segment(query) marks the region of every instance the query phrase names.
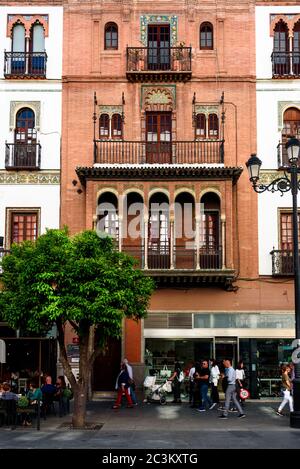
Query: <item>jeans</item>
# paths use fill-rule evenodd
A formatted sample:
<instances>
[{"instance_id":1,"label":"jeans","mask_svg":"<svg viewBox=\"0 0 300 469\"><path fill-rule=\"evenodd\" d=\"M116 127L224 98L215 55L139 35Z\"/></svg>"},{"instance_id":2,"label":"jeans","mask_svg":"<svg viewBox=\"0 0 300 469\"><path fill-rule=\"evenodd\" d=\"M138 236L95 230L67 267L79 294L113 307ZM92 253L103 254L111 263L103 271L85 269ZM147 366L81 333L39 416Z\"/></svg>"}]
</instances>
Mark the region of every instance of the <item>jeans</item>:
<instances>
[{"instance_id":1,"label":"jeans","mask_svg":"<svg viewBox=\"0 0 300 469\"><path fill-rule=\"evenodd\" d=\"M243 414L243 411L237 399L236 392L236 384L228 384L225 395L225 409L223 413L224 416L227 416L230 405L231 400L231 398L235 407L236 407L240 414Z\"/></svg>"},{"instance_id":2,"label":"jeans","mask_svg":"<svg viewBox=\"0 0 300 469\"><path fill-rule=\"evenodd\" d=\"M132 387L134 386L130 386L130 394L133 404L136 404L137 402L137 400L134 388Z\"/></svg>"},{"instance_id":3,"label":"jeans","mask_svg":"<svg viewBox=\"0 0 300 469\"><path fill-rule=\"evenodd\" d=\"M208 396L208 384L201 384L200 389L201 398L202 402L201 408L205 409L205 408L206 402L210 408L211 404L212 405L211 399Z\"/></svg>"}]
</instances>

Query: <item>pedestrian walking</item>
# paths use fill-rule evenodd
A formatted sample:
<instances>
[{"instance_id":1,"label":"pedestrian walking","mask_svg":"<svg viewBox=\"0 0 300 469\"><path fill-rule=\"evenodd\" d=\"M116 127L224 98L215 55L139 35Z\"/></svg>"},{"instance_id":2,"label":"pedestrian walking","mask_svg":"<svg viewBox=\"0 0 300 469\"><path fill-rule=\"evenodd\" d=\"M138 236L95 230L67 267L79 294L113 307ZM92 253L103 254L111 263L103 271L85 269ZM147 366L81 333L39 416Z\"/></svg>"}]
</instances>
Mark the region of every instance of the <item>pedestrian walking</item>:
<instances>
[{"instance_id":1,"label":"pedestrian walking","mask_svg":"<svg viewBox=\"0 0 300 469\"><path fill-rule=\"evenodd\" d=\"M131 398L128 392L129 384L129 375L127 370L127 366L123 363L121 363L121 369L116 381L117 397L115 404L113 405L113 409L118 409L121 405L122 397L124 394L127 400L127 407L129 408L133 408L133 406Z\"/></svg>"},{"instance_id":2,"label":"pedestrian walking","mask_svg":"<svg viewBox=\"0 0 300 469\"><path fill-rule=\"evenodd\" d=\"M129 376L129 391L133 405L138 405L136 396L135 391L135 383L133 375L133 371L132 367L129 363L127 358L123 358L123 363L126 365Z\"/></svg>"},{"instance_id":3,"label":"pedestrian walking","mask_svg":"<svg viewBox=\"0 0 300 469\"><path fill-rule=\"evenodd\" d=\"M281 416L285 415L281 412L288 402L289 404L290 413L294 411L293 406L293 398L291 394L292 388L292 384L291 379L289 375L291 373L291 369L289 365L286 366L282 366L282 387L283 399L277 411L276 412L277 415Z\"/></svg>"},{"instance_id":4,"label":"pedestrian walking","mask_svg":"<svg viewBox=\"0 0 300 469\"><path fill-rule=\"evenodd\" d=\"M188 376L189 380L189 404L191 404L193 403L194 389L194 374L196 370L195 365L195 364L190 368Z\"/></svg>"},{"instance_id":5,"label":"pedestrian walking","mask_svg":"<svg viewBox=\"0 0 300 469\"><path fill-rule=\"evenodd\" d=\"M237 397L243 408L245 401L245 399L241 398L240 395L240 390L244 388L245 386L245 382L246 376L243 362L241 359L238 363L236 371L236 381L237 393Z\"/></svg>"},{"instance_id":6,"label":"pedestrian walking","mask_svg":"<svg viewBox=\"0 0 300 469\"><path fill-rule=\"evenodd\" d=\"M177 403L181 404L182 403L181 398L181 383L179 380L180 374L182 371L181 366L179 362L176 362L175 365L174 371L172 375L168 380L173 382L173 394L174 398L172 402L173 403Z\"/></svg>"},{"instance_id":7,"label":"pedestrian walking","mask_svg":"<svg viewBox=\"0 0 300 469\"><path fill-rule=\"evenodd\" d=\"M209 408L212 408L212 403L209 397L208 396L209 378L210 374L208 362L207 360L203 360L202 362L202 366L200 372L200 391L201 399L202 403L198 410L199 412L203 412L207 410L206 409L205 407L207 402Z\"/></svg>"},{"instance_id":8,"label":"pedestrian walking","mask_svg":"<svg viewBox=\"0 0 300 469\"><path fill-rule=\"evenodd\" d=\"M211 364L209 382L211 386L211 396L212 404L209 409L213 409L217 404L218 406L219 402L218 383L220 376L220 372L219 368L215 359L212 359Z\"/></svg>"},{"instance_id":9,"label":"pedestrian walking","mask_svg":"<svg viewBox=\"0 0 300 469\"><path fill-rule=\"evenodd\" d=\"M231 359L227 358L224 360L225 374L227 378L227 387L225 395L225 406L222 415L218 418L223 419L227 419L231 400L232 400L235 407L239 413L238 418L244 418L247 416L243 412L242 408L237 399L236 392L236 372L232 365Z\"/></svg>"}]
</instances>

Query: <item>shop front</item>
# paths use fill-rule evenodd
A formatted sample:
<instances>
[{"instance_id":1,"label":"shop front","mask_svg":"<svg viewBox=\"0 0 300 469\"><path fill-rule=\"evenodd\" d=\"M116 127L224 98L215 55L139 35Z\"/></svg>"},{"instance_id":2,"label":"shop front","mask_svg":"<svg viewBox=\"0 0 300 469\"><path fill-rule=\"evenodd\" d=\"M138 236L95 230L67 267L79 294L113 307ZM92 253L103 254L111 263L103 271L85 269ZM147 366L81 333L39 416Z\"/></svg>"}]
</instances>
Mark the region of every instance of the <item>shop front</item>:
<instances>
[{"instance_id":1,"label":"shop front","mask_svg":"<svg viewBox=\"0 0 300 469\"><path fill-rule=\"evenodd\" d=\"M226 357L232 358L234 367L241 358L245 365L249 390L253 398L278 396L280 392L280 365L291 361L292 343L294 331L294 315L289 312L273 313L246 312L232 313L228 312L190 313L150 312L146 320L144 329L145 347L144 361L147 374L151 369L159 370L167 366L169 370L174 368L175 361L179 361L184 369L188 369L193 362L214 357L222 366L222 360ZM164 328L158 326L162 325L163 321Z\"/></svg>"}]
</instances>

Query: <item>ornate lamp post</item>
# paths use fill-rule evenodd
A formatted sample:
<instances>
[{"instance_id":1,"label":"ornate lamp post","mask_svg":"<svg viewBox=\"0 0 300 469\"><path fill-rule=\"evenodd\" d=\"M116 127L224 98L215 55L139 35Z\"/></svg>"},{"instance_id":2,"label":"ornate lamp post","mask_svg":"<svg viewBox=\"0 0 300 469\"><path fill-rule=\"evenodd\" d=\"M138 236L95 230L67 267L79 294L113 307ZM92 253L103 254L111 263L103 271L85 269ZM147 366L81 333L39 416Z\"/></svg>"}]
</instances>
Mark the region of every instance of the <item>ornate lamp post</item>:
<instances>
[{"instance_id":1,"label":"ornate lamp post","mask_svg":"<svg viewBox=\"0 0 300 469\"><path fill-rule=\"evenodd\" d=\"M284 175L273 180L270 184L266 185L259 183L259 176L260 168L262 163L256 155L252 154L246 164L249 174L249 178L255 192L260 193L267 191L274 193L280 191L282 196L285 192L291 191L293 203L293 254L294 276L295 312L295 326L296 340L292 342L295 347L300 344L300 282L299 259L298 232L297 194L300 189L300 182L298 182L298 173L300 173L300 167L298 167L300 152L300 142L297 138L292 138L287 142L286 147L288 156L289 164L284 171ZM294 410L290 417L290 426L294 428L300 428L300 360L295 349L293 356L293 361L295 365L295 377L293 381L293 388Z\"/></svg>"}]
</instances>

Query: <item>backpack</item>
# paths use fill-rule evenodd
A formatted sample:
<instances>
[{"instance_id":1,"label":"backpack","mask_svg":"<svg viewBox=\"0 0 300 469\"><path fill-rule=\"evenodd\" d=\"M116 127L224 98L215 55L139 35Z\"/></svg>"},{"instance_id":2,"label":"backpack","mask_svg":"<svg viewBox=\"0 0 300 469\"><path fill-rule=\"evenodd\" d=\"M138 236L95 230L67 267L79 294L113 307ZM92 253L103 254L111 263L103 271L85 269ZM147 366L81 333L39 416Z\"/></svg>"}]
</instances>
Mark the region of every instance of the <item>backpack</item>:
<instances>
[{"instance_id":1,"label":"backpack","mask_svg":"<svg viewBox=\"0 0 300 469\"><path fill-rule=\"evenodd\" d=\"M180 382L184 381L184 375L183 371L180 371L178 378L179 383Z\"/></svg>"}]
</instances>

